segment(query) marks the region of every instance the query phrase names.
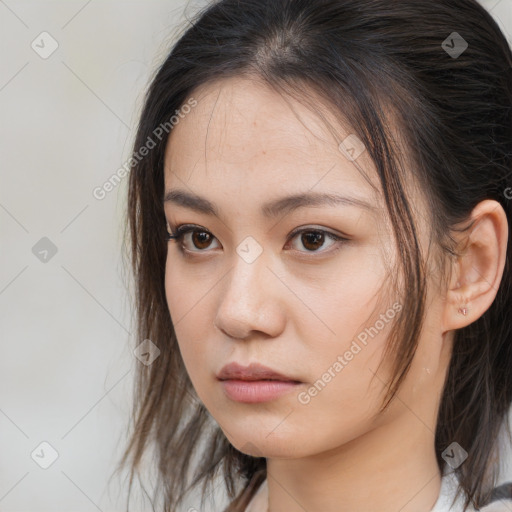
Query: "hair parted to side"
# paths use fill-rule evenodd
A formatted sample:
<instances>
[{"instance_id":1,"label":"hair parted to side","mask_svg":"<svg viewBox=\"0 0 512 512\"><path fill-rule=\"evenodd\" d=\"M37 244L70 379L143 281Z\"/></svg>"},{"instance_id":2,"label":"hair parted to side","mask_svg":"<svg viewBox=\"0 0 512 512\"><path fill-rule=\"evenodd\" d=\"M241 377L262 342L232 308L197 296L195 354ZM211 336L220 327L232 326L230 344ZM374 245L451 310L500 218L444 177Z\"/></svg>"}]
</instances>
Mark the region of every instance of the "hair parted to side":
<instances>
[{"instance_id":1,"label":"hair parted to side","mask_svg":"<svg viewBox=\"0 0 512 512\"><path fill-rule=\"evenodd\" d=\"M438 249L440 280L446 280L443 262L458 254L451 233L466 222L472 209L482 200L494 199L504 207L510 227L512 216L512 200L503 192L512 186L512 55L506 40L493 18L476 0L399 0L220 0L205 7L184 32L154 76L146 95L134 145L134 152L191 97L198 86L231 76L254 75L282 92L304 100L314 91L351 129L363 143L375 165L395 237L404 286L396 290L404 309L395 319L386 353L394 362L394 373L382 410L388 405L407 373L415 351L425 309L426 276L424 263L405 185L407 178L419 183L429 209L432 243ZM153 447L157 463L158 478L154 498L162 491L162 510L175 511L187 492L202 483L203 497L221 471L231 503L225 512L242 512L266 476L266 459L244 454L233 447L199 401L182 362L165 295L164 281L167 250L163 204L165 138L131 169L127 202L127 251L135 278L136 343L148 338L161 349L159 358L149 367L138 363L131 438L119 466L130 466L130 492L145 453ZM455 332L453 353L439 410L435 444L440 470L445 465L440 453L455 440L468 452L468 458L456 471L467 504L484 505L495 482L499 432L512 400L512 335L510 317L512 309L511 228L501 286L492 305L479 320ZM469 43L467 49L455 59L440 44L455 31ZM389 127L392 121L398 127L411 165L405 169ZM197 467L192 467L192 458L197 457Z\"/></svg>"}]
</instances>

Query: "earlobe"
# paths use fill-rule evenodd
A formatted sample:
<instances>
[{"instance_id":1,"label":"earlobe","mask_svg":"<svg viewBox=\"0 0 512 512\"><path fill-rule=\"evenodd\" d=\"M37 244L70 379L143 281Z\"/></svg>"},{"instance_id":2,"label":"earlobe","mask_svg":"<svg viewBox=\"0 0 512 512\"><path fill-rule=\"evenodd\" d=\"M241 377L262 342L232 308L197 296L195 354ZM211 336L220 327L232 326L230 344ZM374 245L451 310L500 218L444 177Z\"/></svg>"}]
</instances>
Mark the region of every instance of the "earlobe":
<instances>
[{"instance_id":1,"label":"earlobe","mask_svg":"<svg viewBox=\"0 0 512 512\"><path fill-rule=\"evenodd\" d=\"M488 310L495 298L502 279L505 264L508 235L508 224L505 212L500 204L493 200L483 200L473 210L471 216L471 227L465 232L460 234L460 241L463 248L459 256L453 262L451 282L447 288L443 319L443 332L462 328L474 322Z\"/></svg>"}]
</instances>

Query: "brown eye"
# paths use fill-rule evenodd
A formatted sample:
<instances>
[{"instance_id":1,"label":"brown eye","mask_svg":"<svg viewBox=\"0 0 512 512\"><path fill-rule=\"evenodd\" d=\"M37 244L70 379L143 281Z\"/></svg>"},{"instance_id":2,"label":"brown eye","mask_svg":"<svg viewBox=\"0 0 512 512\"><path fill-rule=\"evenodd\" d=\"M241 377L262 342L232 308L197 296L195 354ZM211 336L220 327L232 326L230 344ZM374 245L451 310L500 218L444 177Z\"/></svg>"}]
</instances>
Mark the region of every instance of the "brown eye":
<instances>
[{"instance_id":1,"label":"brown eye","mask_svg":"<svg viewBox=\"0 0 512 512\"><path fill-rule=\"evenodd\" d=\"M172 240L178 242L180 250L191 252L207 252L206 249L210 248L212 243L216 238L209 232L203 228L198 227L191 225L182 225L176 228L176 234L171 235Z\"/></svg>"},{"instance_id":2,"label":"brown eye","mask_svg":"<svg viewBox=\"0 0 512 512\"><path fill-rule=\"evenodd\" d=\"M344 242L348 241L348 239L322 229L307 228L303 228L294 231L290 236L293 248L299 252L304 253L331 253L337 246L339 249ZM300 244L303 248L299 247Z\"/></svg>"},{"instance_id":3,"label":"brown eye","mask_svg":"<svg viewBox=\"0 0 512 512\"><path fill-rule=\"evenodd\" d=\"M192 232L192 242L195 248L200 249L204 249L208 248L211 243L212 239L212 235L205 231L201 231L197 230Z\"/></svg>"},{"instance_id":4,"label":"brown eye","mask_svg":"<svg viewBox=\"0 0 512 512\"><path fill-rule=\"evenodd\" d=\"M322 229L306 228L296 229L288 238L291 242L292 248L299 253L307 253L332 254L342 247L344 243L349 241L349 239ZM216 247L211 243L217 241L216 237L205 229L194 225L182 225L177 227L174 234L170 234L167 240L172 240L178 242L178 246L182 253L189 256L193 253L210 253L212 248L223 248L219 245ZM300 242L303 248L297 247L297 242Z\"/></svg>"},{"instance_id":5,"label":"brown eye","mask_svg":"<svg viewBox=\"0 0 512 512\"><path fill-rule=\"evenodd\" d=\"M303 232L301 235L301 241L304 247L310 251L314 251L322 247L323 243L324 243L325 237L324 233L320 232L315 232L312 231L308 232Z\"/></svg>"}]
</instances>

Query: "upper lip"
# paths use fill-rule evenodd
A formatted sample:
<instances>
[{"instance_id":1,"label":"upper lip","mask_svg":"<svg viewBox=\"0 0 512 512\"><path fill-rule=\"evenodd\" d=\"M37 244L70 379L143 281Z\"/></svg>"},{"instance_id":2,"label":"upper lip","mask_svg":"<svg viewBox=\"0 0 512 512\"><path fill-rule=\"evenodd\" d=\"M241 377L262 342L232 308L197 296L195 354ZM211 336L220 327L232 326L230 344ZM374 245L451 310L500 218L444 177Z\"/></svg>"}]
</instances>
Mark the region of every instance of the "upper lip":
<instances>
[{"instance_id":1,"label":"upper lip","mask_svg":"<svg viewBox=\"0 0 512 512\"><path fill-rule=\"evenodd\" d=\"M217 376L218 380L228 380L232 379L249 381L266 380L274 380L299 382L299 381L291 377L283 375L278 372L258 363L252 363L248 366L243 366L235 362L231 362L223 367Z\"/></svg>"}]
</instances>

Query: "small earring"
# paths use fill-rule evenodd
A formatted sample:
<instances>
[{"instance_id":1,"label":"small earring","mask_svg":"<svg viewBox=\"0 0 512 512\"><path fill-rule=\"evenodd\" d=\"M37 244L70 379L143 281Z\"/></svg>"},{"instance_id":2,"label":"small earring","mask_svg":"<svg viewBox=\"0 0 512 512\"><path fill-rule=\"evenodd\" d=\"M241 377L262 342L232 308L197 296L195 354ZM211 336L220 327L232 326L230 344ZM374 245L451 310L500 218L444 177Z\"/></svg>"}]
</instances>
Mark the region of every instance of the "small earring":
<instances>
[{"instance_id":1,"label":"small earring","mask_svg":"<svg viewBox=\"0 0 512 512\"><path fill-rule=\"evenodd\" d=\"M467 307L464 306L464 307L459 308L458 311L460 313L465 316L467 315Z\"/></svg>"}]
</instances>

